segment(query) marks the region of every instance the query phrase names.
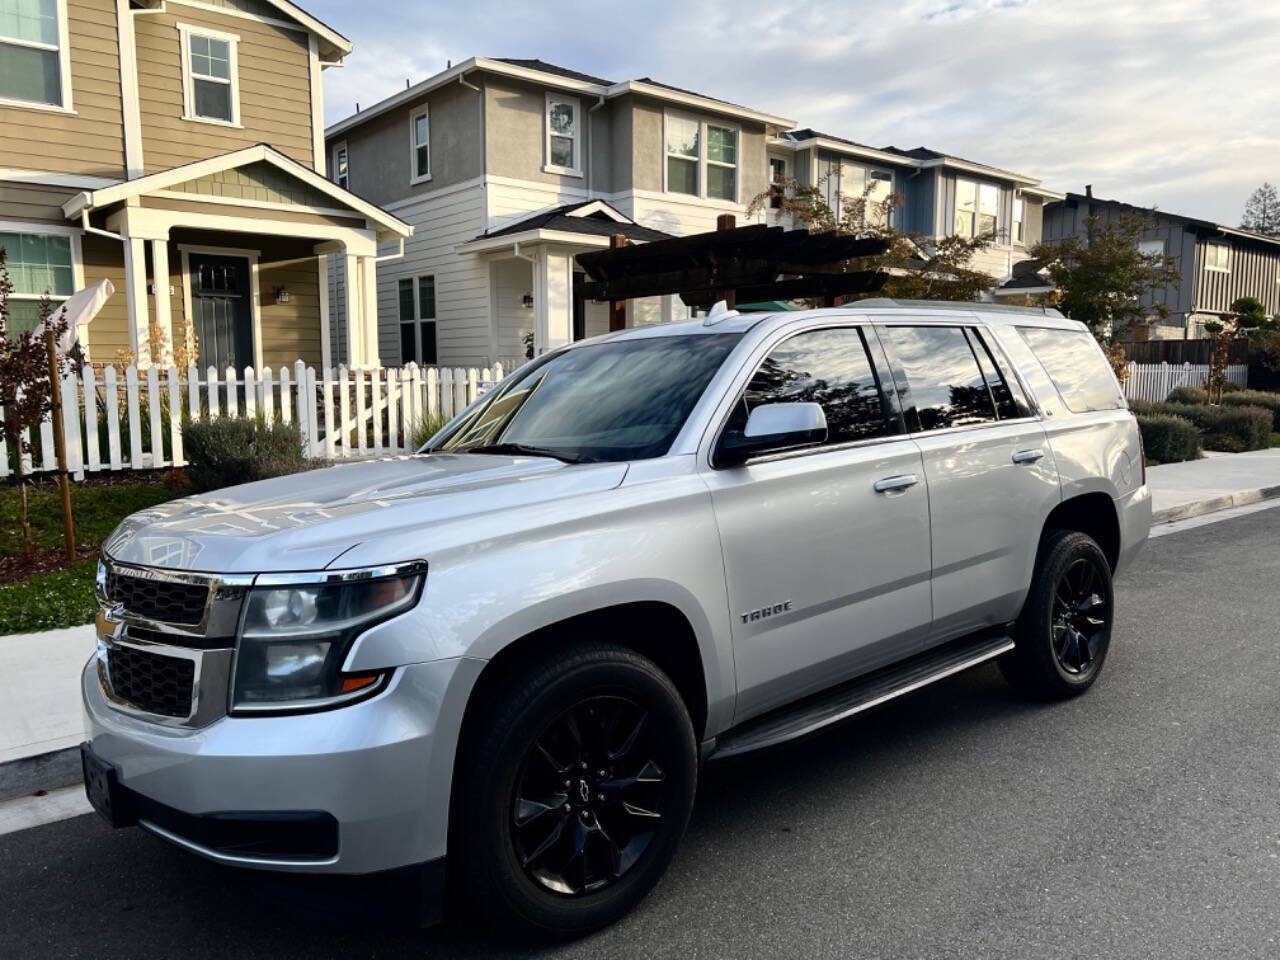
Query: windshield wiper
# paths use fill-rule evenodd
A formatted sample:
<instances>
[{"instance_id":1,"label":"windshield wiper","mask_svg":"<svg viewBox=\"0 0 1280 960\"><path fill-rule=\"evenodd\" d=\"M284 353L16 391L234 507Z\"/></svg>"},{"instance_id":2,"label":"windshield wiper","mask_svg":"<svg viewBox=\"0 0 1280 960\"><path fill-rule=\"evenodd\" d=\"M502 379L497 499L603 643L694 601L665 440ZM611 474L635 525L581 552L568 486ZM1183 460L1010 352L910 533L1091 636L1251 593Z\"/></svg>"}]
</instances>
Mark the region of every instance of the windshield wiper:
<instances>
[{"instance_id":1,"label":"windshield wiper","mask_svg":"<svg viewBox=\"0 0 1280 960\"><path fill-rule=\"evenodd\" d=\"M585 458L579 457L549 449L509 442L480 445L466 448L458 452L519 455L554 458L563 462L572 464L585 462Z\"/></svg>"}]
</instances>

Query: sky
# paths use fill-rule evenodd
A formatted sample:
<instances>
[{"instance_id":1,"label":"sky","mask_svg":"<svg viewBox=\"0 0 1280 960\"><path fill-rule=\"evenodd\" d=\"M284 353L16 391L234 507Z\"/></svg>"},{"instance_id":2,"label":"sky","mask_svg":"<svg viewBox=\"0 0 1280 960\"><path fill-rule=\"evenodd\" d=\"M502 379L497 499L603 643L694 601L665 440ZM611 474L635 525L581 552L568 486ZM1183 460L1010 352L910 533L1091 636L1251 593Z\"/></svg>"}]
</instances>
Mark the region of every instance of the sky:
<instances>
[{"instance_id":1,"label":"sky","mask_svg":"<svg viewBox=\"0 0 1280 960\"><path fill-rule=\"evenodd\" d=\"M791 118L803 125L874 146L926 147L1038 177L1048 189L1079 192L1092 183L1095 195L1236 225L1250 191L1265 180L1280 184L1280 0L858 0L854 2L751 0L542 0L532 3L302 0L303 7L349 37L356 46L345 67L326 70L326 122L331 123L379 100L471 56L538 58L615 81L647 77Z\"/></svg>"}]
</instances>

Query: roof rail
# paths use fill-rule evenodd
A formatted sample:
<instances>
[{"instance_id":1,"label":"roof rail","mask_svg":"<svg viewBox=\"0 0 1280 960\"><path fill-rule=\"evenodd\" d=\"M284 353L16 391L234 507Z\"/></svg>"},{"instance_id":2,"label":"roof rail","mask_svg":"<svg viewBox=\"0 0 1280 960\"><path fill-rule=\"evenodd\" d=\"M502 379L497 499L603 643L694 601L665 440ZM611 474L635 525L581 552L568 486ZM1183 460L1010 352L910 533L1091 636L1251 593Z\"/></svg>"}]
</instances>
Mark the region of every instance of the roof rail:
<instances>
[{"instance_id":1,"label":"roof rail","mask_svg":"<svg viewBox=\"0 0 1280 960\"><path fill-rule=\"evenodd\" d=\"M1050 317L1065 318L1061 311L1054 307L1036 306L1025 306L965 301L944 301L901 299L880 297L853 301L841 305L846 309L928 308L934 310L952 310L961 312L988 311L1017 314L1039 314Z\"/></svg>"}]
</instances>

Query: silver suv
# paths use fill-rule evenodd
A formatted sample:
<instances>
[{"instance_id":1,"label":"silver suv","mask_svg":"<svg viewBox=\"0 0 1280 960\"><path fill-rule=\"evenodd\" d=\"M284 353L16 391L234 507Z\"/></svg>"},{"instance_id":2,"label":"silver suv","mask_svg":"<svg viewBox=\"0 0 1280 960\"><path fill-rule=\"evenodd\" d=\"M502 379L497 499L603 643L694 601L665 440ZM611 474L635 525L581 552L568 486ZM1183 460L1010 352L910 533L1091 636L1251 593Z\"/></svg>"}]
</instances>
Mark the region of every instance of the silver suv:
<instances>
[{"instance_id":1,"label":"silver suv","mask_svg":"<svg viewBox=\"0 0 1280 960\"><path fill-rule=\"evenodd\" d=\"M873 302L841 308L748 316L721 310L702 321L635 329L562 348L522 367L456 418L415 455L334 467L179 500L129 517L105 544L99 576L98 651L83 673L85 786L94 805L116 825L136 825L221 864L312 874L404 874L437 919L445 887L500 929L534 935L577 934L618 918L653 886L671 859L690 815L700 763L784 743L989 659L1018 687L1043 699L1078 696L1098 678L1112 636L1114 578L1148 536L1150 504L1139 434L1104 355L1084 327L1055 314L976 305Z\"/></svg>"}]
</instances>

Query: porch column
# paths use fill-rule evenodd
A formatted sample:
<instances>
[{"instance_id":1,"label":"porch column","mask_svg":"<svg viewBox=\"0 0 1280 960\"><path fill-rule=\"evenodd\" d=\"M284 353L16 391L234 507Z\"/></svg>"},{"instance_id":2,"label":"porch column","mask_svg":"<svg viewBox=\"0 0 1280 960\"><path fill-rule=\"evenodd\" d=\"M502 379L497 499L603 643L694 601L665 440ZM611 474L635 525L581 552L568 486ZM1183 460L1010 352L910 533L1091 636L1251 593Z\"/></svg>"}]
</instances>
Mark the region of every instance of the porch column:
<instances>
[{"instance_id":1,"label":"porch column","mask_svg":"<svg viewBox=\"0 0 1280 960\"><path fill-rule=\"evenodd\" d=\"M345 256L345 323L347 347L346 354L346 363L349 368L362 365L361 347L363 342L360 330L360 317L362 301L361 280L361 272L359 268L359 258L349 252Z\"/></svg>"},{"instance_id":2,"label":"porch column","mask_svg":"<svg viewBox=\"0 0 1280 960\"><path fill-rule=\"evenodd\" d=\"M371 368L379 367L378 320L376 265L376 258L371 256L361 258L363 307L362 315L364 336L362 357L364 366Z\"/></svg>"},{"instance_id":3,"label":"porch column","mask_svg":"<svg viewBox=\"0 0 1280 960\"><path fill-rule=\"evenodd\" d=\"M321 362L323 370L328 370L332 365L331 330L329 309L328 254L319 254L317 258L318 287L321 343Z\"/></svg>"},{"instance_id":4,"label":"porch column","mask_svg":"<svg viewBox=\"0 0 1280 960\"><path fill-rule=\"evenodd\" d=\"M127 311L129 324L130 347L140 367L149 365L151 361L149 337L149 310L147 300L145 254L145 239L127 236L123 242Z\"/></svg>"},{"instance_id":5,"label":"porch column","mask_svg":"<svg viewBox=\"0 0 1280 960\"><path fill-rule=\"evenodd\" d=\"M152 259L152 272L155 295L155 324L159 331L168 337L168 344L159 347L159 355L155 358L156 362L166 366L171 365L173 361L173 348L176 343L175 332L171 320L169 284L170 277L169 272L167 241L154 239L151 241Z\"/></svg>"},{"instance_id":6,"label":"porch column","mask_svg":"<svg viewBox=\"0 0 1280 960\"><path fill-rule=\"evenodd\" d=\"M572 338L572 272L573 260L572 255L552 252L545 249L539 253L534 272L535 324L535 356L570 342Z\"/></svg>"}]
</instances>

